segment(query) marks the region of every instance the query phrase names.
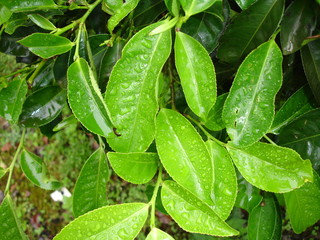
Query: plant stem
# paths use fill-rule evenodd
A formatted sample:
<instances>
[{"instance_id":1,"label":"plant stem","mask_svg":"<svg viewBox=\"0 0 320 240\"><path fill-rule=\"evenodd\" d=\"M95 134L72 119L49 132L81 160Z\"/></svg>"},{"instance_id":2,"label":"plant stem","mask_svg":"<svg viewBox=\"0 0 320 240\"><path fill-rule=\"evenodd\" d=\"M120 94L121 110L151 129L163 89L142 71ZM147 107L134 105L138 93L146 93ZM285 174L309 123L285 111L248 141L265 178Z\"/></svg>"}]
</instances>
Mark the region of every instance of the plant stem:
<instances>
[{"instance_id":1,"label":"plant stem","mask_svg":"<svg viewBox=\"0 0 320 240\"><path fill-rule=\"evenodd\" d=\"M155 208L156 200L158 192L160 185L162 182L162 169L163 169L162 165L160 165L158 175L157 181L154 189L152 197L149 203L150 205L151 203L151 212L150 223L150 227L151 229L155 227Z\"/></svg>"},{"instance_id":2,"label":"plant stem","mask_svg":"<svg viewBox=\"0 0 320 240\"><path fill-rule=\"evenodd\" d=\"M43 59L38 65L37 67L28 80L28 83L31 84L32 84L35 78L38 74L44 65L46 63L47 59Z\"/></svg>"},{"instance_id":3,"label":"plant stem","mask_svg":"<svg viewBox=\"0 0 320 240\"><path fill-rule=\"evenodd\" d=\"M278 145L270 139L267 135L264 135L264 138L270 143L276 146Z\"/></svg>"},{"instance_id":4,"label":"plant stem","mask_svg":"<svg viewBox=\"0 0 320 240\"><path fill-rule=\"evenodd\" d=\"M3 76L4 78L8 78L13 76L19 73L28 71L34 68L29 67L26 67L21 69L20 69L14 72L7 75Z\"/></svg>"},{"instance_id":5,"label":"plant stem","mask_svg":"<svg viewBox=\"0 0 320 240\"><path fill-rule=\"evenodd\" d=\"M21 150L23 146L26 129L24 128L21 136L19 145L17 150L11 163L9 167L9 175L7 181L6 187L4 193L5 196L9 191L10 189L10 185L13 171L14 167L15 164L17 160Z\"/></svg>"},{"instance_id":6,"label":"plant stem","mask_svg":"<svg viewBox=\"0 0 320 240\"><path fill-rule=\"evenodd\" d=\"M174 83L175 81L172 70L172 58L170 58L169 61L168 66L169 64L168 70L170 79L170 83L171 97L171 105L173 110L176 110L175 99L175 94Z\"/></svg>"}]
</instances>

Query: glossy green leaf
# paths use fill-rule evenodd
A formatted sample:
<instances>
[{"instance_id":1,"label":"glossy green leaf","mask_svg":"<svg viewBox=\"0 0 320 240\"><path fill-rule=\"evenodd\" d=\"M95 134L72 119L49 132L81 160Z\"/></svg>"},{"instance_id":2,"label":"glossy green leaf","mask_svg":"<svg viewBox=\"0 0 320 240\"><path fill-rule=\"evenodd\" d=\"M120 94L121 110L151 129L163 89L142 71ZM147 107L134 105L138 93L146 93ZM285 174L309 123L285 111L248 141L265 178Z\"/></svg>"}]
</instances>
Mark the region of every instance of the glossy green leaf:
<instances>
[{"instance_id":1,"label":"glossy green leaf","mask_svg":"<svg viewBox=\"0 0 320 240\"><path fill-rule=\"evenodd\" d=\"M76 118L75 119L74 115L70 115L72 116L67 117L57 124L53 129L53 131L59 131L69 126L78 122Z\"/></svg>"},{"instance_id":2,"label":"glossy green leaf","mask_svg":"<svg viewBox=\"0 0 320 240\"><path fill-rule=\"evenodd\" d=\"M213 106L216 100L216 80L214 67L211 59L204 47L196 40L188 35L181 32L177 32L174 48L175 50L175 62L187 103L191 110L197 115L205 120L210 110Z\"/></svg>"},{"instance_id":3,"label":"glossy green leaf","mask_svg":"<svg viewBox=\"0 0 320 240\"><path fill-rule=\"evenodd\" d=\"M119 24L122 19L126 17L129 13L135 9L138 4L140 0L127 0L126 2L115 10L114 15L111 16L108 21L107 26L110 33L112 33L115 27Z\"/></svg>"},{"instance_id":4,"label":"glossy green leaf","mask_svg":"<svg viewBox=\"0 0 320 240\"><path fill-rule=\"evenodd\" d=\"M141 184L149 182L154 176L157 170L158 166L158 161L159 161L157 153L124 153L108 152L108 158L113 169L116 173L118 175L125 180L132 183L137 184Z\"/></svg>"},{"instance_id":5,"label":"glossy green leaf","mask_svg":"<svg viewBox=\"0 0 320 240\"><path fill-rule=\"evenodd\" d=\"M189 121L180 114L172 110L162 108L157 117L156 146L161 161L164 167L171 177L179 184L210 206L213 204L211 197L212 190L214 186L214 173L211 158L205 144L200 136Z\"/></svg>"},{"instance_id":6,"label":"glossy green leaf","mask_svg":"<svg viewBox=\"0 0 320 240\"><path fill-rule=\"evenodd\" d=\"M114 150L120 152L142 152L146 150L153 141L155 132L155 117L158 110L157 95L158 97L158 79L160 72L170 53L171 49L171 31L167 31L153 36L149 36L150 31L161 24L161 21L145 28L132 37L126 45L123 50L121 59L117 62L112 71L106 92L105 100L111 115L110 117L115 126L117 135L107 141Z\"/></svg>"},{"instance_id":7,"label":"glossy green leaf","mask_svg":"<svg viewBox=\"0 0 320 240\"><path fill-rule=\"evenodd\" d=\"M73 211L75 218L90 211L108 204L106 196L106 185L109 178L109 171L104 150L102 148L98 148L87 160L84 164L78 177L77 181L75 185L73 196Z\"/></svg>"},{"instance_id":8,"label":"glossy green leaf","mask_svg":"<svg viewBox=\"0 0 320 240\"><path fill-rule=\"evenodd\" d=\"M215 0L205 0L207 1L199 0L179 0L181 5L184 10L187 17L189 17L193 15L201 12L205 10L211 6L217 1Z\"/></svg>"},{"instance_id":9,"label":"glossy green leaf","mask_svg":"<svg viewBox=\"0 0 320 240\"><path fill-rule=\"evenodd\" d=\"M297 91L287 100L276 114L269 132L276 134L279 134L282 128L303 114L315 108L313 101L313 97L308 86L306 86L301 88Z\"/></svg>"},{"instance_id":10,"label":"glossy green leaf","mask_svg":"<svg viewBox=\"0 0 320 240\"><path fill-rule=\"evenodd\" d=\"M174 238L173 238L168 234L164 232L159 229L155 228L154 227L148 235L146 239L147 240L174 240Z\"/></svg>"},{"instance_id":11,"label":"glossy green leaf","mask_svg":"<svg viewBox=\"0 0 320 240\"><path fill-rule=\"evenodd\" d=\"M112 16L116 11L116 10L120 8L123 4L123 0L103 0L103 5L104 3L107 9L107 11L106 12L111 14Z\"/></svg>"},{"instance_id":12,"label":"glossy green leaf","mask_svg":"<svg viewBox=\"0 0 320 240\"><path fill-rule=\"evenodd\" d=\"M175 17L171 19L166 19L161 25L152 30L149 34L150 35L154 35L164 32L173 28L177 23L179 19L179 17Z\"/></svg>"},{"instance_id":13,"label":"glossy green leaf","mask_svg":"<svg viewBox=\"0 0 320 240\"><path fill-rule=\"evenodd\" d=\"M20 162L21 168L27 178L33 183L41 188L48 190L54 190L59 188L63 185L60 183L55 180L48 179L46 175L47 170L45 165L41 158L34 154L28 151L24 150L23 150L21 154L21 158Z\"/></svg>"},{"instance_id":14,"label":"glossy green leaf","mask_svg":"<svg viewBox=\"0 0 320 240\"><path fill-rule=\"evenodd\" d=\"M18 119L21 112L22 108L28 88L25 79L18 79L9 83L7 87L2 89L0 92L0 115L4 117L7 120L13 123L16 123Z\"/></svg>"},{"instance_id":15,"label":"glossy green leaf","mask_svg":"<svg viewBox=\"0 0 320 240\"><path fill-rule=\"evenodd\" d=\"M239 68L225 103L222 116L233 145L242 147L250 145L258 141L270 128L274 117L274 102L275 96L282 84L282 53L274 41L270 40L251 52L243 62Z\"/></svg>"},{"instance_id":16,"label":"glossy green leaf","mask_svg":"<svg viewBox=\"0 0 320 240\"><path fill-rule=\"evenodd\" d=\"M311 89L319 105L320 101L320 39L319 39L312 42L305 46L301 49L301 55L304 71Z\"/></svg>"},{"instance_id":17,"label":"glossy green leaf","mask_svg":"<svg viewBox=\"0 0 320 240\"><path fill-rule=\"evenodd\" d=\"M43 66L34 79L32 85L32 90L34 91L39 89L40 88L46 87L51 85L55 82L54 69L54 62L51 58L50 60L46 61L45 65Z\"/></svg>"},{"instance_id":18,"label":"glossy green leaf","mask_svg":"<svg viewBox=\"0 0 320 240\"><path fill-rule=\"evenodd\" d=\"M12 12L5 6L0 4L0 25L4 23L9 20L12 14Z\"/></svg>"},{"instance_id":19,"label":"glossy green leaf","mask_svg":"<svg viewBox=\"0 0 320 240\"><path fill-rule=\"evenodd\" d=\"M146 221L148 214L148 209L149 205L142 203L129 203L127 204L122 204L103 207L90 212L77 218L62 229L60 233L55 236L52 240L75 240L73 239L82 240L92 239L115 240L133 240L137 235Z\"/></svg>"},{"instance_id":20,"label":"glossy green leaf","mask_svg":"<svg viewBox=\"0 0 320 240\"><path fill-rule=\"evenodd\" d=\"M57 8L57 6L53 0L36 0L32 1L18 0L9 0L11 1L4 0L0 0L0 4L4 5L5 6L9 9L14 12L29 11L42 10L46 10L54 8Z\"/></svg>"},{"instance_id":21,"label":"glossy green leaf","mask_svg":"<svg viewBox=\"0 0 320 240\"><path fill-rule=\"evenodd\" d=\"M39 56L43 58L48 58L67 52L71 49L74 44L73 42L72 42L68 39L64 37L52 35L53 34L41 33L35 33L17 42L29 48L30 51Z\"/></svg>"},{"instance_id":22,"label":"glossy green leaf","mask_svg":"<svg viewBox=\"0 0 320 240\"><path fill-rule=\"evenodd\" d=\"M263 190L272 192L281 193L288 192L300 187L305 183L313 180L312 168L310 160L304 160L294 151L288 148L285 148L265 143L259 142L251 146L239 149L229 146L227 148L237 168L246 180L253 185Z\"/></svg>"},{"instance_id":23,"label":"glossy green leaf","mask_svg":"<svg viewBox=\"0 0 320 240\"><path fill-rule=\"evenodd\" d=\"M241 9L244 10L248 8L250 6L258 0L235 0Z\"/></svg>"},{"instance_id":24,"label":"glossy green leaf","mask_svg":"<svg viewBox=\"0 0 320 240\"><path fill-rule=\"evenodd\" d=\"M69 67L67 74L68 78L68 100L71 108L75 116L87 129L96 134L106 137L110 137L112 133L112 124L108 116L107 108L105 104L102 96L93 73L85 59L79 58Z\"/></svg>"},{"instance_id":25,"label":"glossy green leaf","mask_svg":"<svg viewBox=\"0 0 320 240\"><path fill-rule=\"evenodd\" d=\"M3 200L0 206L0 220L1 224L0 231L1 239L6 240L27 240L27 238L23 231L23 230L16 214L16 211L10 195L6 195L6 196Z\"/></svg>"},{"instance_id":26,"label":"glossy green leaf","mask_svg":"<svg viewBox=\"0 0 320 240\"><path fill-rule=\"evenodd\" d=\"M180 1L178 0L165 0L166 7L167 7L170 12L173 16L179 16L180 6Z\"/></svg>"},{"instance_id":27,"label":"glossy green leaf","mask_svg":"<svg viewBox=\"0 0 320 240\"><path fill-rule=\"evenodd\" d=\"M0 168L0 179L6 174L7 170L2 168L1 166Z\"/></svg>"},{"instance_id":28,"label":"glossy green leaf","mask_svg":"<svg viewBox=\"0 0 320 240\"><path fill-rule=\"evenodd\" d=\"M46 30L55 30L56 28L52 22L51 22L46 18L39 14L29 14L28 17L37 25L42 28Z\"/></svg>"},{"instance_id":29,"label":"glossy green leaf","mask_svg":"<svg viewBox=\"0 0 320 240\"><path fill-rule=\"evenodd\" d=\"M205 126L209 129L215 131L219 131L225 128L225 125L222 119L222 112L225 101L228 95L228 92L217 97L217 99L215 104L211 109L209 112L207 119L204 122Z\"/></svg>"},{"instance_id":30,"label":"glossy green leaf","mask_svg":"<svg viewBox=\"0 0 320 240\"><path fill-rule=\"evenodd\" d=\"M237 179L235 170L231 159L229 154L225 148L221 146L217 143L210 140L205 143L211 155L211 159L213 164L214 174L214 183L213 188L211 192L211 198L213 202L213 210L219 215L221 219L225 220L230 214L235 202L237 194Z\"/></svg>"},{"instance_id":31,"label":"glossy green leaf","mask_svg":"<svg viewBox=\"0 0 320 240\"><path fill-rule=\"evenodd\" d=\"M280 145L291 148L298 152L302 157L306 159L310 159L315 169L318 170L320 169L320 115L320 109L315 109L303 115L295 120L287 126L282 129L279 135L278 142Z\"/></svg>"},{"instance_id":32,"label":"glossy green leaf","mask_svg":"<svg viewBox=\"0 0 320 240\"><path fill-rule=\"evenodd\" d=\"M251 51L264 42L267 41L277 28L282 17L284 6L284 0L266 0L262 1L260 0L253 4L246 10L234 17L231 23L227 28L220 40L220 44L218 50L218 58L225 62L232 63L236 63L240 61Z\"/></svg>"},{"instance_id":33,"label":"glossy green leaf","mask_svg":"<svg viewBox=\"0 0 320 240\"><path fill-rule=\"evenodd\" d=\"M304 231L309 227L316 223L320 218L320 179L318 174L314 170L314 179L313 183L307 183L300 188L290 192L284 194L286 206L286 211L288 216L290 220L291 225L295 233L299 234Z\"/></svg>"},{"instance_id":34,"label":"glossy green leaf","mask_svg":"<svg viewBox=\"0 0 320 240\"><path fill-rule=\"evenodd\" d=\"M50 122L58 116L62 110L66 103L66 91L57 86L50 86L41 89L28 96L24 103L23 108L21 114L19 118L19 123L26 127L36 127L44 125Z\"/></svg>"},{"instance_id":35,"label":"glossy green leaf","mask_svg":"<svg viewBox=\"0 0 320 240\"><path fill-rule=\"evenodd\" d=\"M285 55L293 53L300 49L305 38L311 35L316 26L316 6L314 2L315 1L296 0L291 3L291 4L286 10L281 25L280 40L283 53Z\"/></svg>"},{"instance_id":36,"label":"glossy green leaf","mask_svg":"<svg viewBox=\"0 0 320 240\"><path fill-rule=\"evenodd\" d=\"M81 24L78 31L79 51L79 57L85 59L89 64L91 69L95 75L96 77L96 70L90 44L89 42L88 35L85 24Z\"/></svg>"},{"instance_id":37,"label":"glossy green leaf","mask_svg":"<svg viewBox=\"0 0 320 240\"><path fill-rule=\"evenodd\" d=\"M281 239L282 225L281 214L279 206L273 195L269 193L264 197L263 201L250 212L248 222L248 239L251 240L266 239L279 240Z\"/></svg>"},{"instance_id":38,"label":"glossy green leaf","mask_svg":"<svg viewBox=\"0 0 320 240\"><path fill-rule=\"evenodd\" d=\"M199 199L189 192L181 187L177 183L168 180L163 183L161 194L161 198L164 206L166 210L170 215L178 224L180 227L189 232L194 232L204 234L219 236L231 236L239 234L237 231L233 229L220 218L215 212Z\"/></svg>"}]
</instances>

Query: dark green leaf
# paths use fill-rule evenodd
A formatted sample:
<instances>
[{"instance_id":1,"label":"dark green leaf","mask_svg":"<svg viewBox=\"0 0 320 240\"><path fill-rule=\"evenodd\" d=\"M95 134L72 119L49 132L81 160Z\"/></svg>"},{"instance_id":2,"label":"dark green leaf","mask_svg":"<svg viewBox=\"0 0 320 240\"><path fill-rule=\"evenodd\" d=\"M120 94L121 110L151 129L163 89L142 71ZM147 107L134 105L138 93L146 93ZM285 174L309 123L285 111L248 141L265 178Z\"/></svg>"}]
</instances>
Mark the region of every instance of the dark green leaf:
<instances>
[{"instance_id":1,"label":"dark green leaf","mask_svg":"<svg viewBox=\"0 0 320 240\"><path fill-rule=\"evenodd\" d=\"M217 97L217 99L215 104L211 109L209 112L207 119L204 122L205 126L209 129L215 131L219 131L225 128L225 125L222 119L222 112L225 101L228 95L228 92Z\"/></svg>"},{"instance_id":2,"label":"dark green leaf","mask_svg":"<svg viewBox=\"0 0 320 240\"><path fill-rule=\"evenodd\" d=\"M55 80L53 68L54 66L54 61L50 60L52 61L48 60L44 66L36 76L33 81L32 85L32 89L35 90L39 89L40 88L46 87L53 84Z\"/></svg>"},{"instance_id":3,"label":"dark green leaf","mask_svg":"<svg viewBox=\"0 0 320 240\"><path fill-rule=\"evenodd\" d=\"M53 0L35 0L31 1L19 0L9 0L11 1L5 0L0 0L0 4L4 5L12 11L15 12L26 11L45 10L46 10L58 7L57 6L54 2Z\"/></svg>"},{"instance_id":4,"label":"dark green leaf","mask_svg":"<svg viewBox=\"0 0 320 240\"><path fill-rule=\"evenodd\" d=\"M248 8L250 6L258 0L235 0L241 9L244 10Z\"/></svg>"},{"instance_id":5,"label":"dark green leaf","mask_svg":"<svg viewBox=\"0 0 320 240\"><path fill-rule=\"evenodd\" d=\"M140 0L138 5L133 12L133 18L134 24L136 27L140 27L145 26L154 22L160 15L166 11L166 7L163 1L164 0L142 0L141 2Z\"/></svg>"},{"instance_id":6,"label":"dark green leaf","mask_svg":"<svg viewBox=\"0 0 320 240\"><path fill-rule=\"evenodd\" d=\"M28 96L24 104L19 120L20 124L26 127L36 127L44 125L50 122L57 117L66 103L66 91L57 86L50 86L41 89Z\"/></svg>"},{"instance_id":7,"label":"dark green leaf","mask_svg":"<svg viewBox=\"0 0 320 240\"><path fill-rule=\"evenodd\" d=\"M39 14L29 14L28 17L37 25L42 28L46 30L55 30L56 28L52 22L51 22L46 18Z\"/></svg>"},{"instance_id":8,"label":"dark green leaf","mask_svg":"<svg viewBox=\"0 0 320 240\"><path fill-rule=\"evenodd\" d=\"M23 26L26 27L29 25L28 22L28 17L26 14L22 13L14 13L10 18L5 25L5 32L11 35L12 34L19 28Z\"/></svg>"},{"instance_id":9,"label":"dark green leaf","mask_svg":"<svg viewBox=\"0 0 320 240\"><path fill-rule=\"evenodd\" d=\"M72 115L64 119L56 125L53 129L53 131L59 131L69 126L78 122L76 118L75 119L74 115Z\"/></svg>"},{"instance_id":10,"label":"dark green leaf","mask_svg":"<svg viewBox=\"0 0 320 240\"><path fill-rule=\"evenodd\" d=\"M1 25L10 19L10 18L12 14L12 13L8 8L3 5L0 5L0 25Z\"/></svg>"},{"instance_id":11,"label":"dark green leaf","mask_svg":"<svg viewBox=\"0 0 320 240\"><path fill-rule=\"evenodd\" d=\"M95 76L96 76L96 71L93 56L91 49L90 43L89 42L88 35L85 24L82 24L79 29L78 35L77 35L79 39L78 38L79 44L79 56L84 59L88 62Z\"/></svg>"},{"instance_id":12,"label":"dark green leaf","mask_svg":"<svg viewBox=\"0 0 320 240\"><path fill-rule=\"evenodd\" d=\"M147 240L174 240L171 236L164 232L159 229L155 228L154 227L148 235L146 239Z\"/></svg>"}]
</instances>

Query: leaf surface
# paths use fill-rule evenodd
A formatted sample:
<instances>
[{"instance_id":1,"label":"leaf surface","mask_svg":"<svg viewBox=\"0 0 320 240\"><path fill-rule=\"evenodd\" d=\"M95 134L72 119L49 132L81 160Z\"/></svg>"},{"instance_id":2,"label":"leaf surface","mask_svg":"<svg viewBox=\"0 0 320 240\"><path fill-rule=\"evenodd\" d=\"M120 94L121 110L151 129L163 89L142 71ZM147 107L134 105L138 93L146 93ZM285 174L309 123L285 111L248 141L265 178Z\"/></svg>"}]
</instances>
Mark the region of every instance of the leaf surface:
<instances>
[{"instance_id":1,"label":"leaf surface","mask_svg":"<svg viewBox=\"0 0 320 240\"><path fill-rule=\"evenodd\" d=\"M217 1L215 0L205 0L207 1L199 0L179 0L181 5L184 10L187 17L196 14L205 10L211 6Z\"/></svg>"},{"instance_id":2,"label":"leaf surface","mask_svg":"<svg viewBox=\"0 0 320 240\"><path fill-rule=\"evenodd\" d=\"M54 2L53 0L38 0L34 1L16 0L9 0L11 1L4 0L0 0L0 4L4 5L5 6L9 9L14 12L30 11L41 10L47 10L51 8L56 8L57 6Z\"/></svg>"},{"instance_id":3,"label":"leaf surface","mask_svg":"<svg viewBox=\"0 0 320 240\"><path fill-rule=\"evenodd\" d=\"M46 30L55 30L56 28L52 22L51 22L46 18L39 14L29 14L28 17L37 25L42 28Z\"/></svg>"},{"instance_id":4,"label":"leaf surface","mask_svg":"<svg viewBox=\"0 0 320 240\"><path fill-rule=\"evenodd\" d=\"M0 168L0 179L6 174L7 170L6 170L1 167Z\"/></svg>"},{"instance_id":5,"label":"leaf surface","mask_svg":"<svg viewBox=\"0 0 320 240\"><path fill-rule=\"evenodd\" d=\"M211 109L209 112L207 119L204 122L205 126L209 129L215 131L219 131L225 128L225 125L222 119L222 112L225 101L228 95L228 92L217 97L217 99L215 104Z\"/></svg>"},{"instance_id":6,"label":"leaf surface","mask_svg":"<svg viewBox=\"0 0 320 240\"><path fill-rule=\"evenodd\" d=\"M1 25L7 21L9 20L12 15L12 13L6 6L2 5L0 5L0 25Z\"/></svg>"},{"instance_id":7,"label":"leaf surface","mask_svg":"<svg viewBox=\"0 0 320 240\"><path fill-rule=\"evenodd\" d=\"M241 9L244 10L246 9L251 5L257 1L258 0L235 0Z\"/></svg>"},{"instance_id":8,"label":"leaf surface","mask_svg":"<svg viewBox=\"0 0 320 240\"><path fill-rule=\"evenodd\" d=\"M147 240L174 240L170 235L166 233L159 229L155 228L154 227L148 235L146 239Z\"/></svg>"}]
</instances>

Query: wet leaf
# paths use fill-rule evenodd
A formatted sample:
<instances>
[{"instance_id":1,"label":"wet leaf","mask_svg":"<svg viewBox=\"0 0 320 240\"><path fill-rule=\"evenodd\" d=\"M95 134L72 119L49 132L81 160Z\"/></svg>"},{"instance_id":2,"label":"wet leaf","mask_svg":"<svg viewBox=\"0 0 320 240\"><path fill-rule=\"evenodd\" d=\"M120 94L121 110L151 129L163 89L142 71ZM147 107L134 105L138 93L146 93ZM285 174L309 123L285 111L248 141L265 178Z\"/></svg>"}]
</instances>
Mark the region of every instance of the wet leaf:
<instances>
[{"instance_id":1,"label":"wet leaf","mask_svg":"<svg viewBox=\"0 0 320 240\"><path fill-rule=\"evenodd\" d=\"M0 218L1 226L0 230L1 238L4 240L27 240L27 238L18 219L14 205L10 196L11 195L6 195L6 196L3 200L0 206Z\"/></svg>"},{"instance_id":2,"label":"wet leaf","mask_svg":"<svg viewBox=\"0 0 320 240\"><path fill-rule=\"evenodd\" d=\"M147 240L174 240L171 236L164 232L159 229L155 228L154 227L148 235L146 239Z\"/></svg>"},{"instance_id":3,"label":"wet leaf","mask_svg":"<svg viewBox=\"0 0 320 240\"><path fill-rule=\"evenodd\" d=\"M294 189L301 187L305 182L312 181L313 178L311 162L308 160L304 160L294 151L288 148L285 148L274 145L258 142L251 146L239 149L228 146L226 146L237 168L246 180L253 185L263 190L272 192L281 193L292 191Z\"/></svg>"},{"instance_id":4,"label":"wet leaf","mask_svg":"<svg viewBox=\"0 0 320 240\"><path fill-rule=\"evenodd\" d=\"M175 50L175 62L187 103L191 110L197 115L205 120L210 110L213 106L216 100L216 80L214 67L211 59L204 47L196 40L188 35L181 32L177 32L174 48Z\"/></svg>"},{"instance_id":5,"label":"wet leaf","mask_svg":"<svg viewBox=\"0 0 320 240\"><path fill-rule=\"evenodd\" d=\"M108 201L107 200L106 185L109 178L109 171L104 150L102 148L98 148L87 160L84 164L79 175L76 183L74 188L73 199L73 211L75 218L97 208L107 205Z\"/></svg>"},{"instance_id":6,"label":"wet leaf","mask_svg":"<svg viewBox=\"0 0 320 240\"><path fill-rule=\"evenodd\" d=\"M9 0L11 1L4 0L0 0L0 4L7 7L9 9L14 12L28 11L43 10L53 9L57 8L57 6L54 2L53 0L38 0L34 1L16 0Z\"/></svg>"},{"instance_id":7,"label":"wet leaf","mask_svg":"<svg viewBox=\"0 0 320 240\"><path fill-rule=\"evenodd\" d=\"M10 19L10 18L12 14L12 13L6 6L2 5L0 5L0 25L1 25Z\"/></svg>"},{"instance_id":8,"label":"wet leaf","mask_svg":"<svg viewBox=\"0 0 320 240\"><path fill-rule=\"evenodd\" d=\"M79 217L74 220L61 230L61 232L54 237L53 240L91 239L117 240L120 239L133 240L137 235L145 223L148 215L148 209L149 205L142 203L128 203L126 204L122 204L103 207L92 211Z\"/></svg>"},{"instance_id":9,"label":"wet leaf","mask_svg":"<svg viewBox=\"0 0 320 240\"><path fill-rule=\"evenodd\" d=\"M105 100L111 115L109 115L116 128L115 138L111 138L107 141L114 150L120 152L142 152L146 150L153 141L155 132L155 117L158 110L158 105L157 100L158 92L157 87L159 74L171 51L171 31L167 31L153 36L149 36L150 31L161 24L161 21L145 28L132 37L126 45L123 50L121 59L117 62L112 71L106 92Z\"/></svg>"},{"instance_id":10,"label":"wet leaf","mask_svg":"<svg viewBox=\"0 0 320 240\"><path fill-rule=\"evenodd\" d=\"M29 48L30 51L39 56L43 58L48 58L67 52L71 49L74 44L73 42L72 42L68 39L64 37L52 35L53 34L41 33L35 33L17 42Z\"/></svg>"},{"instance_id":11,"label":"wet leaf","mask_svg":"<svg viewBox=\"0 0 320 240\"><path fill-rule=\"evenodd\" d=\"M75 119L74 115L69 115L71 116L67 117L57 124L53 129L54 132L59 131L69 126L78 122L76 118Z\"/></svg>"},{"instance_id":12,"label":"wet leaf","mask_svg":"<svg viewBox=\"0 0 320 240\"><path fill-rule=\"evenodd\" d=\"M44 125L50 122L58 116L62 110L66 103L66 91L57 86L50 86L41 89L28 96L24 103L23 108L21 114L19 118L19 123L26 127L36 127Z\"/></svg>"},{"instance_id":13,"label":"wet leaf","mask_svg":"<svg viewBox=\"0 0 320 240\"><path fill-rule=\"evenodd\" d=\"M248 8L250 6L258 0L235 0L241 9L244 10Z\"/></svg>"},{"instance_id":14,"label":"wet leaf","mask_svg":"<svg viewBox=\"0 0 320 240\"><path fill-rule=\"evenodd\" d=\"M274 117L274 102L275 96L282 84L282 53L274 41L270 40L260 46L249 54L240 66L225 103L222 116L233 145L242 147L250 145L258 141L270 128Z\"/></svg>"},{"instance_id":15,"label":"wet leaf","mask_svg":"<svg viewBox=\"0 0 320 240\"><path fill-rule=\"evenodd\" d=\"M26 95L28 89L27 86L25 79L18 79L9 83L7 87L2 89L0 92L0 115L4 117L7 120L13 123L17 122L22 109L22 108Z\"/></svg>"},{"instance_id":16,"label":"wet leaf","mask_svg":"<svg viewBox=\"0 0 320 240\"><path fill-rule=\"evenodd\" d=\"M59 188L63 185L61 183L53 179L49 179L46 175L47 172L46 167L44 163L41 158L34 154L26 150L23 150L21 154L21 158L20 162L21 168L27 178L33 183L41 188L48 190L54 190Z\"/></svg>"},{"instance_id":17,"label":"wet leaf","mask_svg":"<svg viewBox=\"0 0 320 240\"><path fill-rule=\"evenodd\" d=\"M217 1L215 0L209 0L205 1L201 0L179 0L181 5L185 12L185 14L188 18L189 17L195 14L196 14L205 10L211 6Z\"/></svg>"},{"instance_id":18,"label":"wet leaf","mask_svg":"<svg viewBox=\"0 0 320 240\"><path fill-rule=\"evenodd\" d=\"M0 168L0 179L6 174L7 170L2 168L1 166Z\"/></svg>"},{"instance_id":19,"label":"wet leaf","mask_svg":"<svg viewBox=\"0 0 320 240\"><path fill-rule=\"evenodd\" d=\"M69 68L67 73L68 79L68 100L71 108L76 118L90 131L101 136L108 137L112 136L112 129L113 127L108 115L107 109L93 73L88 64L83 58L78 58Z\"/></svg>"},{"instance_id":20,"label":"wet leaf","mask_svg":"<svg viewBox=\"0 0 320 240\"><path fill-rule=\"evenodd\" d=\"M210 208L203 202L188 191L179 186L177 183L168 180L163 183L161 194L161 198L163 203L166 210L170 215L176 221L180 227L189 232L194 232L204 234L219 236L233 236L239 234L227 224Z\"/></svg>"},{"instance_id":21,"label":"wet leaf","mask_svg":"<svg viewBox=\"0 0 320 240\"><path fill-rule=\"evenodd\" d=\"M55 30L56 28L52 22L51 22L46 18L39 14L29 14L28 17L37 25L42 28L46 30Z\"/></svg>"},{"instance_id":22,"label":"wet leaf","mask_svg":"<svg viewBox=\"0 0 320 240\"><path fill-rule=\"evenodd\" d=\"M307 183L300 188L290 192L284 194L286 205L286 211L288 216L290 220L291 225L295 233L299 234L306 230L309 227L316 223L320 218L320 179L318 174L314 170L314 179L313 183Z\"/></svg>"},{"instance_id":23,"label":"wet leaf","mask_svg":"<svg viewBox=\"0 0 320 240\"><path fill-rule=\"evenodd\" d=\"M158 161L159 161L157 153L124 153L108 152L108 158L113 169L116 173L118 175L125 180L132 183L137 184L141 184L149 182L154 176L157 170L158 166Z\"/></svg>"},{"instance_id":24,"label":"wet leaf","mask_svg":"<svg viewBox=\"0 0 320 240\"><path fill-rule=\"evenodd\" d=\"M258 1L232 19L231 24L227 28L220 40L220 44L218 50L218 58L225 62L232 63L237 63L243 59L248 53L264 42L267 41L277 28L282 17L284 8L284 0L266 0L262 1Z\"/></svg>"},{"instance_id":25,"label":"wet leaf","mask_svg":"<svg viewBox=\"0 0 320 240\"><path fill-rule=\"evenodd\" d=\"M33 81L32 86L32 90L34 91L39 89L45 87L52 85L55 81L54 70L53 71L54 65L54 61L51 59L47 61L43 67L36 76Z\"/></svg>"},{"instance_id":26,"label":"wet leaf","mask_svg":"<svg viewBox=\"0 0 320 240\"><path fill-rule=\"evenodd\" d=\"M209 112L207 119L204 122L205 126L209 129L215 131L219 131L225 128L225 125L222 119L222 112L225 101L228 95L228 92L217 97L217 99L215 104L211 109Z\"/></svg>"}]
</instances>

